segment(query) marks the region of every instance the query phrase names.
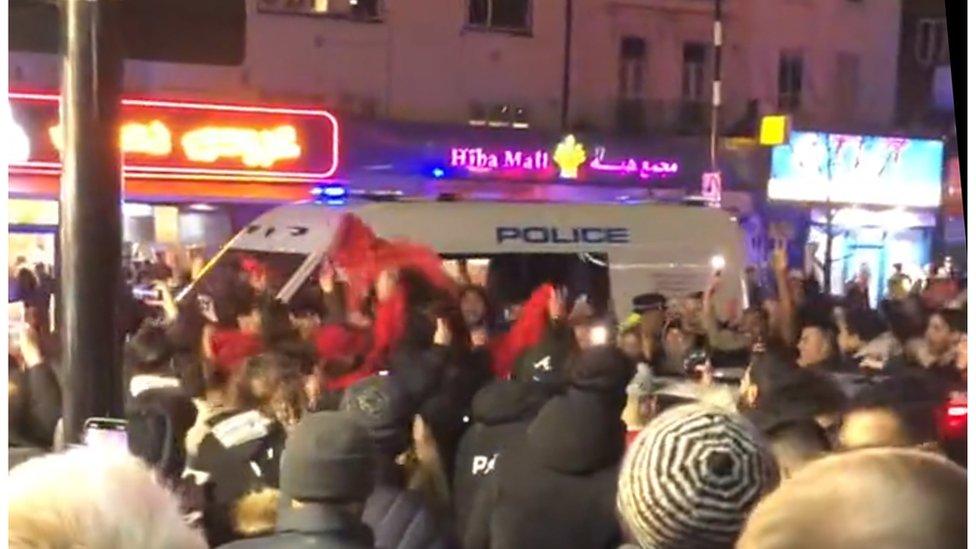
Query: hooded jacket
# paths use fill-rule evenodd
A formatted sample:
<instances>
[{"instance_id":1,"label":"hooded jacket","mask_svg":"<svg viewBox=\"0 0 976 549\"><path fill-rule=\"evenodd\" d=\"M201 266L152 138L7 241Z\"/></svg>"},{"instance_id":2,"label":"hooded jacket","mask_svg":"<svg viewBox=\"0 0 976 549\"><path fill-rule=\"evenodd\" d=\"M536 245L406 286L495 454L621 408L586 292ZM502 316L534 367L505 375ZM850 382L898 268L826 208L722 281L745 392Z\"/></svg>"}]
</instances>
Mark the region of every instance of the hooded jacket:
<instances>
[{"instance_id":1,"label":"hooded jacket","mask_svg":"<svg viewBox=\"0 0 976 549\"><path fill-rule=\"evenodd\" d=\"M428 507L423 497L420 493L388 483L379 482L366 502L362 521L372 529L376 547L380 549L447 549L455 547L450 537L444 535L447 530Z\"/></svg>"},{"instance_id":2,"label":"hooded jacket","mask_svg":"<svg viewBox=\"0 0 976 549\"><path fill-rule=\"evenodd\" d=\"M536 549L573 547L581 549L617 547L622 539L615 511L617 473L624 449L625 427L619 418L620 410L612 413L601 394L571 388L565 394L552 397L529 426L526 433L515 438L497 459L495 476L485 494L476 501L474 514L486 512L488 528L479 527L480 521L473 517L465 537L465 547L502 549L530 547Z\"/></svg>"},{"instance_id":3,"label":"hooded jacket","mask_svg":"<svg viewBox=\"0 0 976 549\"><path fill-rule=\"evenodd\" d=\"M472 403L472 424L462 438L458 448L453 480L454 508L458 531L462 536L467 528L470 515L478 493L488 484L487 480L494 475L496 460L506 445L514 438L525 432L529 423L536 415L549 396L542 385L508 380L500 380L490 384L477 393Z\"/></svg>"},{"instance_id":4,"label":"hooded jacket","mask_svg":"<svg viewBox=\"0 0 976 549\"><path fill-rule=\"evenodd\" d=\"M276 532L271 536L243 540L221 546L225 549L292 549L296 548L321 549L370 549L374 547L370 529L353 516L331 505L319 503L304 503L301 508L284 507L279 510Z\"/></svg>"}]
</instances>

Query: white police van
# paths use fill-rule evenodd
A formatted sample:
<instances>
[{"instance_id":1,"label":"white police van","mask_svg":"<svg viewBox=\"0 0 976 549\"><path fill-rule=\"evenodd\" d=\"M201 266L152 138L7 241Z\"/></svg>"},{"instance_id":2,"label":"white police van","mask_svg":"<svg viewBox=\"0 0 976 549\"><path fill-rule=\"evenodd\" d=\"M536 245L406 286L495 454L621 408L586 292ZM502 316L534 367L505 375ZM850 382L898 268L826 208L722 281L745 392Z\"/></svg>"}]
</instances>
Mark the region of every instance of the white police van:
<instances>
[{"instance_id":1,"label":"white police van","mask_svg":"<svg viewBox=\"0 0 976 549\"><path fill-rule=\"evenodd\" d=\"M633 296L655 291L675 299L704 289L716 267L723 271L717 302L733 308L745 307L744 274L744 239L740 229L727 212L712 208L672 205L608 205L408 201L352 203L339 207L312 202L280 206L260 216L235 236L209 265L207 270L245 255L253 256L271 267L280 278L278 297L288 302L303 285L312 281L322 260L329 249L342 215L348 211L360 217L383 239L404 239L430 246L449 262L464 259L487 267L487 287L494 301L502 307L522 301L541 282L550 281L567 287L571 298L584 294L598 314L609 313L622 320L629 312Z\"/></svg>"}]
</instances>

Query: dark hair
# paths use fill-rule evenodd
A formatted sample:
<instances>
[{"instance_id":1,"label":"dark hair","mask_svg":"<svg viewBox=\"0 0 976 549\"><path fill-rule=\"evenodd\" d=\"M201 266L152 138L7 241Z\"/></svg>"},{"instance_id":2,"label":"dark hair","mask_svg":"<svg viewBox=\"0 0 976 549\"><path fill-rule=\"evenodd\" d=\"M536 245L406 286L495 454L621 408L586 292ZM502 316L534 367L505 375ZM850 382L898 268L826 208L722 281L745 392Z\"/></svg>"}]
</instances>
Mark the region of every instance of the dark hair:
<instances>
[{"instance_id":1,"label":"dark hair","mask_svg":"<svg viewBox=\"0 0 976 549\"><path fill-rule=\"evenodd\" d=\"M458 295L458 303L468 294L472 293L478 296L484 305L485 311L482 320L483 324L492 329L496 322L495 311L486 289L479 285L471 284L462 287Z\"/></svg>"},{"instance_id":2,"label":"dark hair","mask_svg":"<svg viewBox=\"0 0 976 549\"><path fill-rule=\"evenodd\" d=\"M850 410L862 410L883 409L891 411L900 421L905 432L914 444L921 444L939 439L936 412L943 399L944 395L940 385L933 379L924 373L911 372L898 375L870 386L859 393L851 403Z\"/></svg>"},{"instance_id":3,"label":"dark hair","mask_svg":"<svg viewBox=\"0 0 976 549\"><path fill-rule=\"evenodd\" d=\"M830 451L831 447L830 441L824 429L814 419L791 419L775 423L765 429L765 433L771 442L788 446L799 453L806 455L814 455Z\"/></svg>"},{"instance_id":4,"label":"dark hair","mask_svg":"<svg viewBox=\"0 0 976 549\"><path fill-rule=\"evenodd\" d=\"M164 327L150 323L145 323L126 345L126 361L132 374L157 374L168 372L171 368L170 362L173 355L173 349Z\"/></svg>"},{"instance_id":5,"label":"dark hair","mask_svg":"<svg viewBox=\"0 0 976 549\"><path fill-rule=\"evenodd\" d=\"M268 403L276 391L287 379L301 375L297 366L289 357L279 353L266 352L247 359L237 377L234 387L234 396L238 407L246 409L262 408ZM253 392L251 383L260 380L266 381L268 390L267 394L257 394Z\"/></svg>"},{"instance_id":6,"label":"dark hair","mask_svg":"<svg viewBox=\"0 0 976 549\"><path fill-rule=\"evenodd\" d=\"M884 314L893 334L897 340L903 343L913 338L921 336L925 330L923 320L917 312L910 309L910 307L921 308L921 304L911 296L903 301L886 301L883 306Z\"/></svg>"},{"instance_id":7,"label":"dark hair","mask_svg":"<svg viewBox=\"0 0 976 549\"><path fill-rule=\"evenodd\" d=\"M829 374L807 369L797 369L764 397L760 392L760 408L771 415L783 420L811 419L819 415L841 413L846 410L848 402L847 396L836 382Z\"/></svg>"},{"instance_id":8,"label":"dark hair","mask_svg":"<svg viewBox=\"0 0 976 549\"><path fill-rule=\"evenodd\" d=\"M883 333L887 327L881 317L875 311L856 308L847 308L844 313L846 327L848 331L857 336L864 342L871 341Z\"/></svg>"},{"instance_id":9,"label":"dark hair","mask_svg":"<svg viewBox=\"0 0 976 549\"><path fill-rule=\"evenodd\" d=\"M292 325L289 311L287 306L277 299L273 299L265 303L260 307L261 325L261 336L265 347L270 348L281 342L286 341L293 340L299 337L297 329Z\"/></svg>"},{"instance_id":10,"label":"dark hair","mask_svg":"<svg viewBox=\"0 0 976 549\"><path fill-rule=\"evenodd\" d=\"M780 386L788 382L789 378L797 370L792 363L785 360L773 353L763 353L756 356L749 369L750 383L756 385L758 389L760 402L766 399L765 395L770 395Z\"/></svg>"},{"instance_id":11,"label":"dark hair","mask_svg":"<svg viewBox=\"0 0 976 549\"><path fill-rule=\"evenodd\" d=\"M966 315L964 311L957 309L943 308L932 314L937 315L943 318L953 332L965 333L967 330L967 324Z\"/></svg>"}]
</instances>

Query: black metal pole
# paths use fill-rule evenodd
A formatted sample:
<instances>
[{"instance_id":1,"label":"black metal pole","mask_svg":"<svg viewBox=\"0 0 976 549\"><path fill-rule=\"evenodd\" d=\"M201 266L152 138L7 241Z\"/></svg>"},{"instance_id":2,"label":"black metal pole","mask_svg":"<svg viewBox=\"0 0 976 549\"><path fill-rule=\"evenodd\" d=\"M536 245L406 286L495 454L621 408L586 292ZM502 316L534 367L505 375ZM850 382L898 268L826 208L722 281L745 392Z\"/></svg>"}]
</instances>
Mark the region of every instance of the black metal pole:
<instances>
[{"instance_id":1,"label":"black metal pole","mask_svg":"<svg viewBox=\"0 0 976 549\"><path fill-rule=\"evenodd\" d=\"M718 172L718 162L717 158L718 150L719 120L719 113L722 102L721 83L721 70L723 33L722 20L722 0L714 0L713 41L714 54L710 133L710 141L709 146L711 171Z\"/></svg>"},{"instance_id":2,"label":"black metal pole","mask_svg":"<svg viewBox=\"0 0 976 549\"><path fill-rule=\"evenodd\" d=\"M573 0L565 0L564 49L563 56L562 95L560 119L561 123L561 128L564 132L569 130L569 123L568 119L569 115L570 91L571 59L571 52L573 25Z\"/></svg>"},{"instance_id":3,"label":"black metal pole","mask_svg":"<svg viewBox=\"0 0 976 549\"><path fill-rule=\"evenodd\" d=\"M65 440L78 443L84 422L90 416L119 415L121 406L120 378L121 341L118 335L118 310L121 270L121 199L122 179L118 124L123 68L118 32L118 0L64 0L65 48L61 105L61 126L63 130L63 171L60 189L59 243L61 252L60 273L62 366L65 370L64 411Z\"/></svg>"}]
</instances>

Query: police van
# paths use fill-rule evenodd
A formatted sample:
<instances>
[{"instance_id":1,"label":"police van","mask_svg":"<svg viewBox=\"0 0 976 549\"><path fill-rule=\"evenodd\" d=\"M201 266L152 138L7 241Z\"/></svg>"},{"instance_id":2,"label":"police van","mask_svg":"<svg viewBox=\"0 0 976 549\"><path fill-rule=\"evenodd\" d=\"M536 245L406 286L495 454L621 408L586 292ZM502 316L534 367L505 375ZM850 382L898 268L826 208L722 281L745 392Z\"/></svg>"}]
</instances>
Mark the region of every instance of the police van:
<instances>
[{"instance_id":1,"label":"police van","mask_svg":"<svg viewBox=\"0 0 976 549\"><path fill-rule=\"evenodd\" d=\"M719 317L746 306L744 275L745 248L742 231L726 211L704 207L646 204L625 205L407 201L351 203L340 207L311 202L280 206L263 214L238 233L213 260L201 278L216 266L251 256L269 266L280 280L278 297L287 302L306 284L314 283L317 269L331 246L343 213L355 213L382 239L403 239L429 246L443 257L449 272L462 263L483 269L483 281L498 310L523 301L537 285L548 281L565 287L571 299L585 299L598 314L623 320L629 313L633 296L655 291L669 298L681 298L704 289L715 270L723 271L715 302L723 304Z\"/></svg>"}]
</instances>

